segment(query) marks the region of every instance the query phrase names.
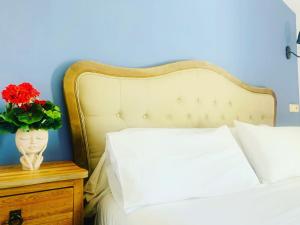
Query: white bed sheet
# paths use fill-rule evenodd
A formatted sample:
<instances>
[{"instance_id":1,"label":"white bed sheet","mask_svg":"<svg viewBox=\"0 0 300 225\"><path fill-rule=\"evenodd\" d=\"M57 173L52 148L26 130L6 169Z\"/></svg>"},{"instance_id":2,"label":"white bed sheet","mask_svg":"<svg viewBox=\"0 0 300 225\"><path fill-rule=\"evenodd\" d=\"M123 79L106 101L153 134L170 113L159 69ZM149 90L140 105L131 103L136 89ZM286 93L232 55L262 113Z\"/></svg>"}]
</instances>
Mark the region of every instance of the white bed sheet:
<instances>
[{"instance_id":1,"label":"white bed sheet","mask_svg":"<svg viewBox=\"0 0 300 225\"><path fill-rule=\"evenodd\" d=\"M218 197L212 197L204 199L194 199L167 204L158 205L141 208L127 215L117 204L109 191L98 204L97 216L95 224L102 225L300 225L300 178L296 178L286 181L270 185L266 185L253 189L239 193Z\"/></svg>"}]
</instances>

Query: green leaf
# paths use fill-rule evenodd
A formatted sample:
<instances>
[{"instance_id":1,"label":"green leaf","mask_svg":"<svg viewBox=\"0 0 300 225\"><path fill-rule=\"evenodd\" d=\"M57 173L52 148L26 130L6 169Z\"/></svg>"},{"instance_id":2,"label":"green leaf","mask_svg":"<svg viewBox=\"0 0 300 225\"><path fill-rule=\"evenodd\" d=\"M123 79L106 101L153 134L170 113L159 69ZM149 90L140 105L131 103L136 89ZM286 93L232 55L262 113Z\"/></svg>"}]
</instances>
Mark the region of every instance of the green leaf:
<instances>
[{"instance_id":1,"label":"green leaf","mask_svg":"<svg viewBox=\"0 0 300 225\"><path fill-rule=\"evenodd\" d=\"M11 123L15 125L15 126L19 126L21 124L19 123L18 123L17 119L13 111L12 109L12 111L4 112L0 114L0 117L5 121L9 123Z\"/></svg>"},{"instance_id":2,"label":"green leaf","mask_svg":"<svg viewBox=\"0 0 300 225\"><path fill-rule=\"evenodd\" d=\"M45 111L45 114L50 118L55 120L56 119L60 119L61 117L61 113L57 111L56 111L49 110Z\"/></svg>"},{"instance_id":3,"label":"green leaf","mask_svg":"<svg viewBox=\"0 0 300 225\"><path fill-rule=\"evenodd\" d=\"M36 111L38 112L29 112L17 115L17 117L19 121L29 125L35 123L39 121L43 118L43 116L42 112Z\"/></svg>"},{"instance_id":4,"label":"green leaf","mask_svg":"<svg viewBox=\"0 0 300 225\"><path fill-rule=\"evenodd\" d=\"M0 121L0 133L4 133L8 132L11 133L15 133L17 131L18 127L11 123L9 123L5 121L1 118Z\"/></svg>"},{"instance_id":5,"label":"green leaf","mask_svg":"<svg viewBox=\"0 0 300 225\"><path fill-rule=\"evenodd\" d=\"M47 101L45 105L43 107L44 109L49 110L53 109L55 106L52 102L48 101Z\"/></svg>"},{"instance_id":6,"label":"green leaf","mask_svg":"<svg viewBox=\"0 0 300 225\"><path fill-rule=\"evenodd\" d=\"M60 108L58 106L54 106L54 110L60 112Z\"/></svg>"},{"instance_id":7,"label":"green leaf","mask_svg":"<svg viewBox=\"0 0 300 225\"><path fill-rule=\"evenodd\" d=\"M41 111L41 113L44 109L43 108L40 104L32 104L30 110L29 109L30 112Z\"/></svg>"}]
</instances>

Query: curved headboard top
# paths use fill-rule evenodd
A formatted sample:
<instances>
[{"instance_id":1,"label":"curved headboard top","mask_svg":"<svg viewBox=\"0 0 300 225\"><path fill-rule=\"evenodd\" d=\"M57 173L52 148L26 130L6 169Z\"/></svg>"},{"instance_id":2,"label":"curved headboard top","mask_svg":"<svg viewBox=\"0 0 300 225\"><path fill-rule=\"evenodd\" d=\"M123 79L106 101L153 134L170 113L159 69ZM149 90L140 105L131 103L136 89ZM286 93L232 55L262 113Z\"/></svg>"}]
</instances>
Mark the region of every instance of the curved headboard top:
<instances>
[{"instance_id":1,"label":"curved headboard top","mask_svg":"<svg viewBox=\"0 0 300 225\"><path fill-rule=\"evenodd\" d=\"M115 67L94 62L81 61L74 64L68 69L64 78L64 91L70 122L74 153L74 160L81 166L93 171L105 147L105 136L107 132L116 131L126 128L133 127L184 127L188 128L207 127L216 127L226 124L231 125L235 119L256 124L274 125L276 116L276 98L274 92L270 89L247 85L217 66L205 62L193 61L182 61L149 68L127 68Z\"/></svg>"}]
</instances>

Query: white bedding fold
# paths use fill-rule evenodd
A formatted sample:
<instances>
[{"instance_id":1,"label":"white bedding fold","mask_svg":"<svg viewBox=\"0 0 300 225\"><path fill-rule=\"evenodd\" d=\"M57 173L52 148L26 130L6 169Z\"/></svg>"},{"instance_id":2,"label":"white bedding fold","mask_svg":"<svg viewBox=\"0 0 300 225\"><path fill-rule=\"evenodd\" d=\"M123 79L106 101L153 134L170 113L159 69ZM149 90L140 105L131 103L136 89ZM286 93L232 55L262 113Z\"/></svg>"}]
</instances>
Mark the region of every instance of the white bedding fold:
<instances>
[{"instance_id":1,"label":"white bedding fold","mask_svg":"<svg viewBox=\"0 0 300 225\"><path fill-rule=\"evenodd\" d=\"M109 188L106 171L105 171L104 167L105 159L105 152L100 159L97 165L97 166L85 186L84 193L84 197L87 202L87 204L85 207L85 214L88 218L89 217L93 215L96 214L96 207L98 203L106 194L111 192Z\"/></svg>"},{"instance_id":2,"label":"white bedding fold","mask_svg":"<svg viewBox=\"0 0 300 225\"><path fill-rule=\"evenodd\" d=\"M123 209L118 206L111 194L107 194L103 197L98 206L98 216L96 222L97 225L300 225L300 178L270 185L264 185L244 192L218 197L202 198L152 206L141 208L127 215Z\"/></svg>"}]
</instances>

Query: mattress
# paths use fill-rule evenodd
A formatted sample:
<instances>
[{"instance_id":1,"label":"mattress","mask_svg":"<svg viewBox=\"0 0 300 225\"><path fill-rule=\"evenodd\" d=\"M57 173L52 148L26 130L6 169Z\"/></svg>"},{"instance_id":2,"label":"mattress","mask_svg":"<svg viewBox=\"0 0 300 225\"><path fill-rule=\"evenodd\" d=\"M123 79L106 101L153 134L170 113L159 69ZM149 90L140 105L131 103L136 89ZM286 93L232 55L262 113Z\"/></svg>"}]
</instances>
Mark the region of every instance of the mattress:
<instances>
[{"instance_id":1,"label":"mattress","mask_svg":"<svg viewBox=\"0 0 300 225\"><path fill-rule=\"evenodd\" d=\"M133 212L126 214L113 198L109 191L98 204L97 213L95 224L102 225L300 225L300 178L295 178L287 181L266 185L262 185L256 188L242 192L224 196L185 200L171 203L149 206L137 209Z\"/></svg>"}]
</instances>

